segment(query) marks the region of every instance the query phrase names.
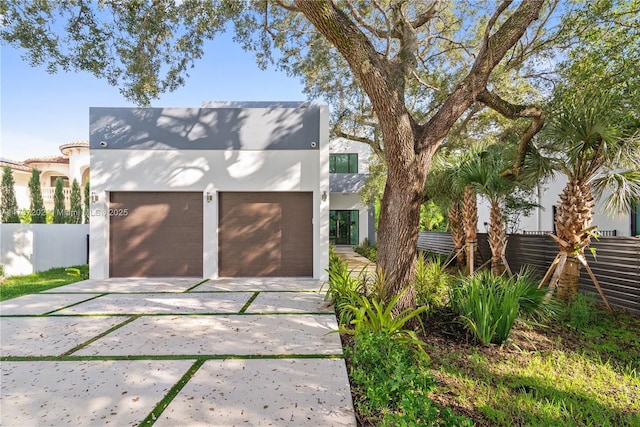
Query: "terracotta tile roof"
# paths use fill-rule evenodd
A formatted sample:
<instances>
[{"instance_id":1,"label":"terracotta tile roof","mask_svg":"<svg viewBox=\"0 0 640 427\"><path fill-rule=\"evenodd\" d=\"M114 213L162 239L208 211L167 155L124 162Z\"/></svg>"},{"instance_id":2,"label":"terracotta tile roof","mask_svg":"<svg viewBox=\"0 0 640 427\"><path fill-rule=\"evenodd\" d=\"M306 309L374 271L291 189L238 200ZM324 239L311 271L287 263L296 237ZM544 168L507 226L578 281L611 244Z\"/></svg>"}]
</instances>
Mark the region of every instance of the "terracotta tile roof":
<instances>
[{"instance_id":1,"label":"terracotta tile roof","mask_svg":"<svg viewBox=\"0 0 640 427\"><path fill-rule=\"evenodd\" d=\"M29 158L24 161L25 164L42 163L56 163L69 164L69 159L65 156L53 156L48 156Z\"/></svg>"},{"instance_id":2,"label":"terracotta tile roof","mask_svg":"<svg viewBox=\"0 0 640 427\"><path fill-rule=\"evenodd\" d=\"M5 168L3 167L8 166L12 169L15 170L19 170L29 172L31 172L31 168L27 165L22 162L16 161L9 159L0 158L0 168Z\"/></svg>"},{"instance_id":3,"label":"terracotta tile roof","mask_svg":"<svg viewBox=\"0 0 640 427\"><path fill-rule=\"evenodd\" d=\"M65 151L70 148L81 148L83 147L88 148L89 146L89 142L85 141L75 141L77 142L73 142L61 145L59 148L62 153L66 155Z\"/></svg>"}]
</instances>

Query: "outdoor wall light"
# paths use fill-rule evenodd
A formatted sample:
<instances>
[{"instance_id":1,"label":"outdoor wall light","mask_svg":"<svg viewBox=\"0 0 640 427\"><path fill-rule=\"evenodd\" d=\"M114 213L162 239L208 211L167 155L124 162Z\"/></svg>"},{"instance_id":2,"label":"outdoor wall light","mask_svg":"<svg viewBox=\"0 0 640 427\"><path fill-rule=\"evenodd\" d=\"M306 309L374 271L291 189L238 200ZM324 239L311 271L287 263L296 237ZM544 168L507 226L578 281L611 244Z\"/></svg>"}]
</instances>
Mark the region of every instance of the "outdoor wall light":
<instances>
[{"instance_id":1,"label":"outdoor wall light","mask_svg":"<svg viewBox=\"0 0 640 427\"><path fill-rule=\"evenodd\" d=\"M213 195L211 193L207 192L206 195L206 199L207 203L211 203L213 199Z\"/></svg>"},{"instance_id":2,"label":"outdoor wall light","mask_svg":"<svg viewBox=\"0 0 640 427\"><path fill-rule=\"evenodd\" d=\"M327 195L326 191L323 191L321 198L321 199L323 202L327 200Z\"/></svg>"},{"instance_id":3,"label":"outdoor wall light","mask_svg":"<svg viewBox=\"0 0 640 427\"><path fill-rule=\"evenodd\" d=\"M98 202L99 198L96 192L91 192L91 194L90 199L92 203L94 203Z\"/></svg>"}]
</instances>

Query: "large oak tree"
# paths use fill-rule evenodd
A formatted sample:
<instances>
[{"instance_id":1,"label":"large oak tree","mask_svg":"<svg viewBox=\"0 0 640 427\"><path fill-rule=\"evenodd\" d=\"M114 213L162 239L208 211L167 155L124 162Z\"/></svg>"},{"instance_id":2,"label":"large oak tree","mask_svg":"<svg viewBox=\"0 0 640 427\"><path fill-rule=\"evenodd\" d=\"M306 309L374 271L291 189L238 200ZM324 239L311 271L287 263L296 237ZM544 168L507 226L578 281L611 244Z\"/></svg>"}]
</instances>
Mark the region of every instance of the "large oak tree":
<instances>
[{"instance_id":1,"label":"large oak tree","mask_svg":"<svg viewBox=\"0 0 640 427\"><path fill-rule=\"evenodd\" d=\"M308 92L331 102L336 133L372 142L374 150L385 157L388 173L382 201L378 234L378 262L388 278L387 296L395 294L411 280L416 248L420 207L426 178L434 154L458 122L464 124L485 105L509 119L526 121L520 136L520 154L544 122L542 110L507 97L490 78L497 70L508 79L541 72L540 63L527 63L529 59L549 49L551 37L547 32L558 2L541 0L486 2L394 0L260 0L243 2L221 0L216 2L160 0L152 2L114 1L25 2L18 0L1 3L4 22L0 34L4 41L26 49L25 58L34 65L46 64L50 71L75 69L86 70L119 86L126 97L146 105L163 91L174 89L183 83L188 69L203 53L204 41L233 25L237 40L244 48L255 50L260 64L276 63L288 72L302 77ZM404 294L401 307L414 305L415 294L411 291ZM350 134L344 130L343 123L355 124ZM517 174L519 157L510 173ZM373 124L373 131L362 130Z\"/></svg>"}]
</instances>

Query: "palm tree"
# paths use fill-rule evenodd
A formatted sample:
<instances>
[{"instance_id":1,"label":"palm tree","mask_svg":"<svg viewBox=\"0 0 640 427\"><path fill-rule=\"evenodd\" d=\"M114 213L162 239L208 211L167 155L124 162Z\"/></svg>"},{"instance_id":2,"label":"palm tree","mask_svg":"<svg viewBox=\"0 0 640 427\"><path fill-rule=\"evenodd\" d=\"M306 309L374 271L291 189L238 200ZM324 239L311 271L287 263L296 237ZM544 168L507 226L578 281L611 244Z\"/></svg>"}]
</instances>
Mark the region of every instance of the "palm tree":
<instances>
[{"instance_id":1,"label":"palm tree","mask_svg":"<svg viewBox=\"0 0 640 427\"><path fill-rule=\"evenodd\" d=\"M454 156L447 156L440 150L434 157L433 163L427 178L425 188L425 199L433 201L446 210L448 219L448 226L454 245L454 255L458 268L462 269L465 264L464 248L465 240L465 232L463 220L463 211L461 201L463 197L463 189L457 185L456 175L457 167L459 160Z\"/></svg>"},{"instance_id":2,"label":"palm tree","mask_svg":"<svg viewBox=\"0 0 640 427\"><path fill-rule=\"evenodd\" d=\"M507 235L502 206L506 198L516 187L516 182L501 173L511 166L508 156L504 156L492 147L463 163L460 170L460 179L473 191L485 197L490 202L490 221L488 233L488 240L492 255L491 262L492 271L498 275L504 273L505 269L511 274L505 255L507 243Z\"/></svg>"},{"instance_id":3,"label":"palm tree","mask_svg":"<svg viewBox=\"0 0 640 427\"><path fill-rule=\"evenodd\" d=\"M551 119L543 135L545 139L543 149L556 159L556 166L567 178L567 183L559 197L559 202L555 218L556 236L552 236L559 244L559 253L542 283L556 270L551 280L550 289L557 287L558 298L568 300L574 298L577 293L580 268L584 265L606 303L604 296L584 257L584 251L589 245L596 229L592 224L593 212L596 198L600 198L607 189L612 193L605 201L605 209L609 212L628 212L640 198L640 121L630 113L623 111L621 107L600 96L586 96L571 102L565 101Z\"/></svg>"}]
</instances>

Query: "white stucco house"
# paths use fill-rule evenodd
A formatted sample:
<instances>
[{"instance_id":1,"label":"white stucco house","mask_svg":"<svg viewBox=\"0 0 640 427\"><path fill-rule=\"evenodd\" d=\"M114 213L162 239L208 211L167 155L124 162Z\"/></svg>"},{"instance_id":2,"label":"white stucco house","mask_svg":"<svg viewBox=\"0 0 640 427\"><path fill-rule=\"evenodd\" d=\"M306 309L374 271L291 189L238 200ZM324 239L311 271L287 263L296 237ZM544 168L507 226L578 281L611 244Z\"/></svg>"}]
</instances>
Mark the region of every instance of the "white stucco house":
<instances>
[{"instance_id":1,"label":"white stucco house","mask_svg":"<svg viewBox=\"0 0 640 427\"><path fill-rule=\"evenodd\" d=\"M539 185L539 190L534 202L541 206L535 209L530 216L520 216L518 224L518 232L547 232L554 231L554 223L555 209L559 200L559 196L566 184L566 176L557 173L550 181ZM592 224L598 226L598 230L602 232L607 236L640 236L640 205L636 206L632 211L614 216L609 215L605 212L604 205L605 195L602 199L597 200ZM480 232L486 232L485 226L489 221L490 206L483 198L479 197L478 212L479 216L478 227Z\"/></svg>"},{"instance_id":2,"label":"white stucco house","mask_svg":"<svg viewBox=\"0 0 640 427\"><path fill-rule=\"evenodd\" d=\"M30 205L30 194L28 186L32 171L34 168L40 171L41 188L45 209L52 210L54 203L55 182L57 178L61 178L63 183L63 190L67 207L69 207L70 191L71 184L76 178L82 189L89 178L89 143L84 141L65 143L58 148L62 154L31 158L21 161L6 159L0 159L0 168L7 166L11 168L15 183L14 187L18 209L28 209Z\"/></svg>"},{"instance_id":3,"label":"white stucco house","mask_svg":"<svg viewBox=\"0 0 640 427\"><path fill-rule=\"evenodd\" d=\"M360 193L368 177L369 171L369 164L372 154L371 148L366 144L342 138L330 140L329 147L330 201L329 234L330 243L334 245L360 245L366 238L372 245L376 239L375 230L374 207L363 204Z\"/></svg>"},{"instance_id":4,"label":"white stucco house","mask_svg":"<svg viewBox=\"0 0 640 427\"><path fill-rule=\"evenodd\" d=\"M90 108L91 206L90 235L90 274L95 280L110 277L233 277L292 276L325 279L328 260L330 209L328 107L318 103L209 103L200 108Z\"/></svg>"}]
</instances>

